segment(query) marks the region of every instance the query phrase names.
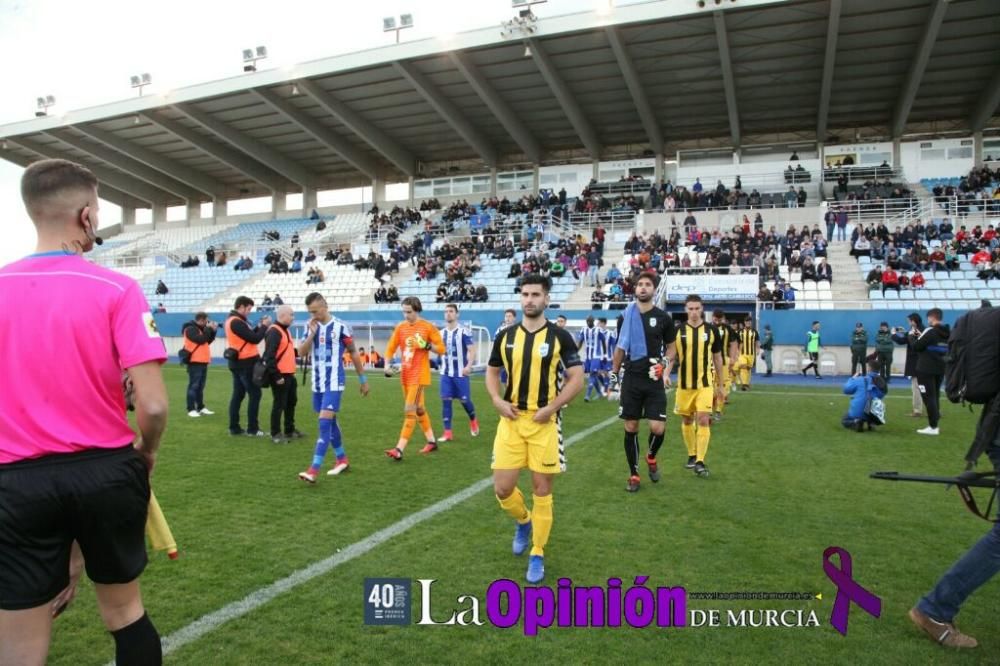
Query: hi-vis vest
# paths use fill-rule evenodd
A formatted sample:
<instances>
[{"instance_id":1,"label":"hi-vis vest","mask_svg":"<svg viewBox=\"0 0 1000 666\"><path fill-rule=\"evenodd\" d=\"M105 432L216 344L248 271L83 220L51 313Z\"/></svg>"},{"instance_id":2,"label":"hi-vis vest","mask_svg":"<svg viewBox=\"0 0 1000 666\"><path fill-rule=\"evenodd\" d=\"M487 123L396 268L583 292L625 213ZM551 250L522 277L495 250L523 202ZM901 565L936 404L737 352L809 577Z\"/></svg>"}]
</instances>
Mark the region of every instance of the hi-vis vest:
<instances>
[{"instance_id":1,"label":"hi-vis vest","mask_svg":"<svg viewBox=\"0 0 1000 666\"><path fill-rule=\"evenodd\" d=\"M234 333L232 329L232 322L236 319L242 319L232 314L226 321L224 326L226 335L227 346L236 349L238 353L238 360L250 359L259 356L259 352L257 344L248 342Z\"/></svg>"},{"instance_id":2,"label":"hi-vis vest","mask_svg":"<svg viewBox=\"0 0 1000 666\"><path fill-rule=\"evenodd\" d=\"M295 355L295 350L290 333L284 328L277 324L272 324L269 330L277 329L282 336L282 340L276 352L276 361L277 369L280 374L294 374L296 370Z\"/></svg>"},{"instance_id":3,"label":"hi-vis vest","mask_svg":"<svg viewBox=\"0 0 1000 666\"><path fill-rule=\"evenodd\" d=\"M183 340L183 347L191 354L189 363L195 363L206 364L210 362L211 358L210 349L210 345L206 343L197 344L188 338L187 333L189 326L185 326Z\"/></svg>"}]
</instances>

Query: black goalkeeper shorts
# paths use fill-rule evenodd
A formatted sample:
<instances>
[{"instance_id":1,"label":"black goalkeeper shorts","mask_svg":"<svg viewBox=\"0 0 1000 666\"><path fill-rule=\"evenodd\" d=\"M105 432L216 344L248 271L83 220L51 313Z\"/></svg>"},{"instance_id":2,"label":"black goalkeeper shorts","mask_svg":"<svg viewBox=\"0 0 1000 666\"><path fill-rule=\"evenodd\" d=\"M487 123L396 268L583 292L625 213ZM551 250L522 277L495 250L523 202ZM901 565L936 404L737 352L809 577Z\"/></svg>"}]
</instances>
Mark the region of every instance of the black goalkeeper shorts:
<instances>
[{"instance_id":1,"label":"black goalkeeper shorts","mask_svg":"<svg viewBox=\"0 0 1000 666\"><path fill-rule=\"evenodd\" d=\"M650 379L648 376L625 373L621 387L619 411L619 418L626 420L638 420L665 421L667 417L666 409L667 405L666 393L662 381Z\"/></svg>"}]
</instances>

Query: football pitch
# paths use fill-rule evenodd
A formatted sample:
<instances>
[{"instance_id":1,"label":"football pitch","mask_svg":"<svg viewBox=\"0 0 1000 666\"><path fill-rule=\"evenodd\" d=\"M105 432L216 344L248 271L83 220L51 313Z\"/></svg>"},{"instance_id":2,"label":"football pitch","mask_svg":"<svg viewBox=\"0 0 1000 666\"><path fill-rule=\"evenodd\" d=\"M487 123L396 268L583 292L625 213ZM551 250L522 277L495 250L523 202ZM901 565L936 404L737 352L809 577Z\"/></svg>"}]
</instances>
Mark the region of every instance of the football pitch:
<instances>
[{"instance_id":1,"label":"football pitch","mask_svg":"<svg viewBox=\"0 0 1000 666\"><path fill-rule=\"evenodd\" d=\"M471 439L463 410L456 404L455 440L429 456L420 456L421 436L414 438L403 462L395 463L382 452L396 443L403 401L398 381L372 376L370 397L361 399L352 374L340 418L352 470L339 477L322 476L314 487L295 478L311 459L316 428L309 391L299 386L298 426L308 438L288 444L227 435L228 371L211 368L205 402L217 415L195 419L184 415L185 372L173 364L165 369L172 412L152 483L182 553L176 562L154 552L142 580L145 603L174 664L479 663L896 663L997 662L1000 581L994 580L969 599L957 621L962 631L980 639L980 648L960 655L932 644L908 620L905 613L961 553L987 531L988 525L967 512L954 489L922 484L894 484L867 479L873 469L949 475L958 472L976 420L967 410L946 403L938 439L914 434L927 422L909 417L909 384L893 383L888 400L889 425L874 433L848 433L838 422L848 403L836 378L807 387L770 387L734 394L723 421L713 427L706 480L686 470L678 419L671 417L659 459L663 480L653 485L644 474L640 493L624 492L627 474L616 404L578 398L563 415L569 468L554 484L554 528L546 552L546 586L568 577L575 586L599 586L620 577L624 593L643 575L649 588L684 587L689 594L720 592L792 592L823 596L800 600L723 600L688 597L687 611L718 611L721 627L550 627L528 637L522 624L504 629L490 625L486 610L487 589L496 578L523 583L526 559L511 556L512 521L500 510L487 482L496 417L480 377L472 381L483 433ZM113 658L113 642L100 625L92 589L85 581L71 608L55 622L50 664L105 664ZM823 570L823 551L833 544L851 552L854 580L883 600L880 619L852 604L846 637L829 625L837 589ZM363 580L372 577L412 579L412 623L407 626L366 626ZM429 612L442 624L477 598L482 626L419 626L424 603L418 580L435 580ZM772 608L794 624L815 615L819 626L749 626ZM440 408L436 385L428 393L428 407L439 434ZM266 390L260 419L265 429L272 399ZM728 621L730 613L745 620L743 627ZM531 496L525 475L520 487Z\"/></svg>"}]
</instances>

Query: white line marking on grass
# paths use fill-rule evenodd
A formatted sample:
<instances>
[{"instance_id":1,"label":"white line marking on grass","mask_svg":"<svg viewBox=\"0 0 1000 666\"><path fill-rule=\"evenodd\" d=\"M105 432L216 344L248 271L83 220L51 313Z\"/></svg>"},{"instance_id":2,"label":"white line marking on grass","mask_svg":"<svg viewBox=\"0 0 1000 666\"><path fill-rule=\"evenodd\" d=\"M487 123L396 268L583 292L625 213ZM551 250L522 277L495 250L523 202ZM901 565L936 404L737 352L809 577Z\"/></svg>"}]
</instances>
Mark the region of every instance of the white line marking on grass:
<instances>
[{"instance_id":1,"label":"white line marking on grass","mask_svg":"<svg viewBox=\"0 0 1000 666\"><path fill-rule=\"evenodd\" d=\"M323 560L318 561L246 596L198 619L163 639L163 653L168 654L204 636L230 621L243 616L263 606L280 595L329 572L339 566L368 553L376 547L420 524L452 508L492 486L492 477L480 480L444 499L417 512L413 513L357 542L344 548L339 552ZM574 434L565 440L565 446L570 446L618 421L618 417L611 417Z\"/></svg>"}]
</instances>

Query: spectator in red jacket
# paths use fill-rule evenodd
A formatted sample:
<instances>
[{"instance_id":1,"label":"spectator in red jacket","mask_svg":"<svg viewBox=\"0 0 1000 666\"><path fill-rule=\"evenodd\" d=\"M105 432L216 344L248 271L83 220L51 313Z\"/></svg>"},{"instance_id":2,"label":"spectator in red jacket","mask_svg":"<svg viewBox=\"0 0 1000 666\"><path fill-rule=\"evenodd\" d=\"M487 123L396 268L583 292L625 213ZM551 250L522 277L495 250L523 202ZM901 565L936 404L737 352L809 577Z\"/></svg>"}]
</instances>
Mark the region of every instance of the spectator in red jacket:
<instances>
[{"instance_id":1,"label":"spectator in red jacket","mask_svg":"<svg viewBox=\"0 0 1000 666\"><path fill-rule=\"evenodd\" d=\"M898 294L900 290L899 278L897 272L887 265L882 274L882 293L885 294L886 289L894 289Z\"/></svg>"},{"instance_id":2,"label":"spectator in red jacket","mask_svg":"<svg viewBox=\"0 0 1000 666\"><path fill-rule=\"evenodd\" d=\"M925 279L923 276L921 271L917 271L914 275L911 282L912 287L914 290L921 289L925 288Z\"/></svg>"}]
</instances>

